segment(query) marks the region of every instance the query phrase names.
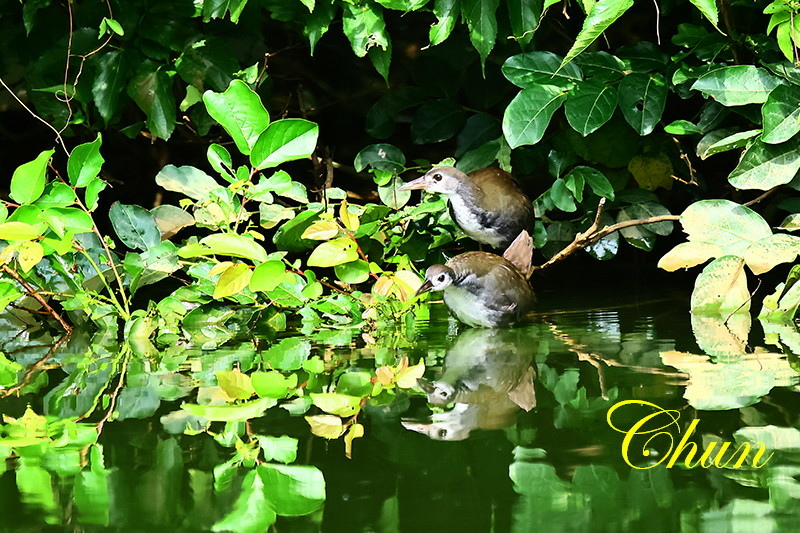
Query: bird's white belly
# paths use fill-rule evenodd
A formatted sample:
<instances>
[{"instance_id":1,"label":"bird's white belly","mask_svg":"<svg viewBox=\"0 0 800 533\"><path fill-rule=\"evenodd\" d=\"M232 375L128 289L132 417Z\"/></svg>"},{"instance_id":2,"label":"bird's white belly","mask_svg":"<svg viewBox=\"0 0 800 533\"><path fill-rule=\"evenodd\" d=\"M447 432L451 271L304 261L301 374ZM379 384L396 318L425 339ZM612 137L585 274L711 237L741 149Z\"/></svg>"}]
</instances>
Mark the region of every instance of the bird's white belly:
<instances>
[{"instance_id":1,"label":"bird's white belly","mask_svg":"<svg viewBox=\"0 0 800 533\"><path fill-rule=\"evenodd\" d=\"M458 287L450 286L444 290L444 299L446 304L452 313L462 322L470 326L477 327L493 327L497 319L497 311L486 306L478 297L466 290Z\"/></svg>"},{"instance_id":2,"label":"bird's white belly","mask_svg":"<svg viewBox=\"0 0 800 533\"><path fill-rule=\"evenodd\" d=\"M504 241L503 237L498 234L497 230L483 226L475 210L469 208L463 200L459 196L453 195L450 200L456 221L463 231L470 237L479 242L486 243L493 247L499 247Z\"/></svg>"}]
</instances>

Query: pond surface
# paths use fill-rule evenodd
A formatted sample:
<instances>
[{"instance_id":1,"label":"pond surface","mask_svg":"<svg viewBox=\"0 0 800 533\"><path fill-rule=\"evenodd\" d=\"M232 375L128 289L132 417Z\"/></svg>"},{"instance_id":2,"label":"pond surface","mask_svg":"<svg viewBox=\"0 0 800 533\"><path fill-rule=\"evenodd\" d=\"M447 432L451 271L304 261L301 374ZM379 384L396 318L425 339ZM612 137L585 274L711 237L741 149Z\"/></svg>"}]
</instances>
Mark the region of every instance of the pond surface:
<instances>
[{"instance_id":1,"label":"pond surface","mask_svg":"<svg viewBox=\"0 0 800 533\"><path fill-rule=\"evenodd\" d=\"M42 333L6 336L5 358L20 365L15 379L26 380L29 393L0 400L6 424L0 457L8 456L0 482L0 531L9 531L427 531L796 531L800 512L800 444L797 358L798 334L794 327L763 325L747 314L731 317L692 317L688 311L688 291L653 283L636 291L574 292L569 300L545 288L531 324L511 331L459 328L440 305L431 305L430 318L395 330L361 331L306 328L307 336L269 333L254 339L231 336L221 348L178 347L117 357L107 343L70 341L47 355L52 340ZM251 377L260 400L250 400L251 388L235 404L270 401L265 413L231 420L205 407L218 403L220 373L236 369ZM12 430L13 423L30 428L40 415L83 418L81 423L55 434L49 417L47 445ZM312 435L308 418L326 424L337 418L345 425L324 437ZM91 429L102 423L98 444L80 440L85 422ZM351 409L328 404L341 396L357 398ZM185 403L201 406L189 416L180 406ZM639 423L638 436L623 433ZM319 435L332 428L323 424L313 431ZM219 421L209 424L198 412Z\"/></svg>"}]
</instances>

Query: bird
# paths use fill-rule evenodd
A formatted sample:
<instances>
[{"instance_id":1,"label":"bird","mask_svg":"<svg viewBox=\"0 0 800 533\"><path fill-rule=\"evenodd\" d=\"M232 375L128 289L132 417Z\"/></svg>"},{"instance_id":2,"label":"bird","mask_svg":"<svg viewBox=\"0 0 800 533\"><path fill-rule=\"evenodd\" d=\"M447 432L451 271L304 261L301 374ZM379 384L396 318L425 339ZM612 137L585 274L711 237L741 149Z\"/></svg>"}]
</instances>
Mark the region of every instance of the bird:
<instances>
[{"instance_id":1,"label":"bird","mask_svg":"<svg viewBox=\"0 0 800 533\"><path fill-rule=\"evenodd\" d=\"M524 264L516 265L507 258L492 253L480 251L473 251L460 254L450 259L444 264L434 264L426 269L425 280L416 293L418 295L431 291L442 291L445 303L452 314L460 321L472 327L509 327L520 322L536 300L527 278L530 271ZM517 238L510 248L526 244L531 238L524 230Z\"/></svg>"},{"instance_id":2,"label":"bird","mask_svg":"<svg viewBox=\"0 0 800 533\"><path fill-rule=\"evenodd\" d=\"M498 251L505 250L522 230L532 231L534 223L534 212L531 201L518 187L510 174L498 168L489 167L473 171L467 174L451 166L436 166L422 176L401 186L399 190L411 190L422 189L443 194L447 197L451 216L464 233L479 243L486 244Z\"/></svg>"}]
</instances>

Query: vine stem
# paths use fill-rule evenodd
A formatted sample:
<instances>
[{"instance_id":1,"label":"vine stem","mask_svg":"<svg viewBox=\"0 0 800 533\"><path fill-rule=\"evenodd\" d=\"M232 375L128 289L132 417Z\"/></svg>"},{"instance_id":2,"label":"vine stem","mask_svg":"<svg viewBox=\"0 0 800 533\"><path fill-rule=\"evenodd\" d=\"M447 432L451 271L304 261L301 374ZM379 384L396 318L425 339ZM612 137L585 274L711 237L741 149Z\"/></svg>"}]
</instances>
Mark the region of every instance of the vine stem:
<instances>
[{"instance_id":1,"label":"vine stem","mask_svg":"<svg viewBox=\"0 0 800 533\"><path fill-rule=\"evenodd\" d=\"M131 357L131 349L126 344L126 352L123 359L118 382L114 390L111 394L111 398L108 410L102 419L97 423L96 430L99 435L102 431L104 425L112 415L116 406L117 398L121 389L122 389L124 383L127 370L127 367Z\"/></svg>"},{"instance_id":2,"label":"vine stem","mask_svg":"<svg viewBox=\"0 0 800 533\"><path fill-rule=\"evenodd\" d=\"M600 228L600 220L606 199L602 197L599 202L593 223L586 231L578 233L572 242L546 262L541 265L532 267L534 272L547 268L571 255L577 251L583 249L610 234L625 228L659 222L680 220L680 215L664 215L626 221Z\"/></svg>"},{"instance_id":3,"label":"vine stem","mask_svg":"<svg viewBox=\"0 0 800 533\"><path fill-rule=\"evenodd\" d=\"M21 381L16 385L4 391L1 397L5 398L17 393L28 384L30 383L37 370L40 370L59 348L66 342L69 337L69 333L61 336L55 344L51 346L47 353L38 361L29 367Z\"/></svg>"},{"instance_id":4,"label":"vine stem","mask_svg":"<svg viewBox=\"0 0 800 533\"><path fill-rule=\"evenodd\" d=\"M72 334L73 329L55 309L48 303L46 299L39 294L34 287L29 284L14 270L6 265L2 265L2 270L10 276L25 289L27 293L41 304L51 317L53 317L62 327L68 334Z\"/></svg>"}]
</instances>

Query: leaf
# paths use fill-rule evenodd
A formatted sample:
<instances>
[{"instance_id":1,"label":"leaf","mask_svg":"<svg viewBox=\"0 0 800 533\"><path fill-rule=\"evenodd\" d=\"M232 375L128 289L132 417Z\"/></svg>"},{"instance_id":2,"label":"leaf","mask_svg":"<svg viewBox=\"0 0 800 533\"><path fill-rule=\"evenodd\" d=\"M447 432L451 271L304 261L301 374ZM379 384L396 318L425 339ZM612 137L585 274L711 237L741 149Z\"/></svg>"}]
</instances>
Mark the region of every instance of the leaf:
<instances>
[{"instance_id":1,"label":"leaf","mask_svg":"<svg viewBox=\"0 0 800 533\"><path fill-rule=\"evenodd\" d=\"M577 65L570 64L560 71L561 58L553 53L544 51L534 51L509 57L502 66L502 73L510 82L523 89L541 85L551 85L568 86L583 79L583 74Z\"/></svg>"},{"instance_id":2,"label":"leaf","mask_svg":"<svg viewBox=\"0 0 800 533\"><path fill-rule=\"evenodd\" d=\"M604 197L610 200L614 200L615 196L613 187L606 177L599 171L593 168L584 166L579 166L572 169L564 179L575 179L576 175L582 177L592 190L597 196Z\"/></svg>"},{"instance_id":3,"label":"leaf","mask_svg":"<svg viewBox=\"0 0 800 533\"><path fill-rule=\"evenodd\" d=\"M526 0L509 0L506 5L509 12L509 18L511 25L513 37L520 45L524 50L532 40L534 36L534 32L538 27L543 11L539 3Z\"/></svg>"},{"instance_id":4,"label":"leaf","mask_svg":"<svg viewBox=\"0 0 800 533\"><path fill-rule=\"evenodd\" d=\"M398 387L410 389L411 388L417 387L418 381L424 374L425 368L425 364L423 359L420 359L416 365L410 366L398 372L395 381Z\"/></svg>"},{"instance_id":5,"label":"leaf","mask_svg":"<svg viewBox=\"0 0 800 533\"><path fill-rule=\"evenodd\" d=\"M771 235L772 231L766 221L757 213L748 207L726 200L702 200L690 205L681 215L680 221L690 241L709 243L713 244L721 248L725 254L742 256L744 252L751 244Z\"/></svg>"},{"instance_id":6,"label":"leaf","mask_svg":"<svg viewBox=\"0 0 800 533\"><path fill-rule=\"evenodd\" d=\"M654 232L644 226L639 225L622 228L620 232L625 239L632 245L643 250L648 251L652 250L656 240ZM624 207L617 213L617 222L619 223L637 219L639 214L635 209L638 204Z\"/></svg>"},{"instance_id":7,"label":"leaf","mask_svg":"<svg viewBox=\"0 0 800 533\"><path fill-rule=\"evenodd\" d=\"M252 397L255 393L250 376L238 370L228 371L216 371L215 374L217 379L217 383L230 398L246 400Z\"/></svg>"},{"instance_id":8,"label":"leaf","mask_svg":"<svg viewBox=\"0 0 800 533\"><path fill-rule=\"evenodd\" d=\"M657 152L633 156L628 165L628 169L641 189L653 191L660 187L669 190L673 187L673 178L674 170L669 157L665 152Z\"/></svg>"},{"instance_id":9,"label":"leaf","mask_svg":"<svg viewBox=\"0 0 800 533\"><path fill-rule=\"evenodd\" d=\"M456 24L460 11L460 0L434 0L433 14L437 17L437 22L432 25L429 31L430 46L435 46L443 42L448 38Z\"/></svg>"},{"instance_id":10,"label":"leaf","mask_svg":"<svg viewBox=\"0 0 800 533\"><path fill-rule=\"evenodd\" d=\"M19 204L28 204L34 202L41 196L44 191L46 180L46 172L50 159L56 150L52 150L43 151L32 161L20 165L14 172L11 179L10 190L10 198Z\"/></svg>"},{"instance_id":11,"label":"leaf","mask_svg":"<svg viewBox=\"0 0 800 533\"><path fill-rule=\"evenodd\" d=\"M696 241L691 241L680 243L662 257L658 263L658 267L670 272L676 271L680 268L690 268L704 263L713 258L720 257L725 254L721 248L713 244Z\"/></svg>"},{"instance_id":12,"label":"leaf","mask_svg":"<svg viewBox=\"0 0 800 533\"><path fill-rule=\"evenodd\" d=\"M181 408L193 415L204 418L210 421L230 421L247 420L262 416L265 411L273 406L277 405L277 400L270 398L261 398L253 401L232 405L199 405L186 403L182 404Z\"/></svg>"},{"instance_id":13,"label":"leaf","mask_svg":"<svg viewBox=\"0 0 800 533\"><path fill-rule=\"evenodd\" d=\"M664 127L664 132L674 135L684 135L699 134L703 132L698 126L691 122L686 120L676 120Z\"/></svg>"},{"instance_id":14,"label":"leaf","mask_svg":"<svg viewBox=\"0 0 800 533\"><path fill-rule=\"evenodd\" d=\"M504 135L511 149L528 144L535 144L541 140L554 113L561 105L567 96L560 88L550 85L541 85L521 90L514 98L505 110L502 125Z\"/></svg>"},{"instance_id":15,"label":"leaf","mask_svg":"<svg viewBox=\"0 0 800 533\"><path fill-rule=\"evenodd\" d=\"M771 91L780 84L780 80L770 74L766 70L750 65L734 65L713 70L699 77L694 83L691 88L710 96L720 103L726 106L736 106L754 103L765 103Z\"/></svg>"},{"instance_id":16,"label":"leaf","mask_svg":"<svg viewBox=\"0 0 800 533\"><path fill-rule=\"evenodd\" d=\"M358 216L350 212L349 206L346 199L343 199L339 207L339 218L343 223L345 228L351 232L355 232L359 229L360 225L360 221Z\"/></svg>"},{"instance_id":17,"label":"leaf","mask_svg":"<svg viewBox=\"0 0 800 533\"><path fill-rule=\"evenodd\" d=\"M92 87L92 99L107 127L118 111L120 99L125 92L129 71L129 62L125 53L121 50L105 49L104 53L96 55L96 75Z\"/></svg>"},{"instance_id":18,"label":"leaf","mask_svg":"<svg viewBox=\"0 0 800 533\"><path fill-rule=\"evenodd\" d=\"M716 259L704 268L702 273L697 277L691 297L691 313L707 314L728 313L737 311L748 312L750 305L750 296L743 267L745 261L740 257L728 255Z\"/></svg>"},{"instance_id":19,"label":"leaf","mask_svg":"<svg viewBox=\"0 0 800 533\"><path fill-rule=\"evenodd\" d=\"M265 372L258 371L251 373L251 379L252 385L256 393L261 397L267 397L281 399L285 398L297 388L298 381L296 373L286 377L280 372L274 370Z\"/></svg>"},{"instance_id":20,"label":"leaf","mask_svg":"<svg viewBox=\"0 0 800 533\"><path fill-rule=\"evenodd\" d=\"M260 97L241 80L233 80L223 93L215 93L211 91L206 91L203 96L203 101L210 116L216 120L231 137L241 153L245 155L250 154L257 140L263 131L268 127L270 118L261 101Z\"/></svg>"},{"instance_id":21,"label":"leaf","mask_svg":"<svg viewBox=\"0 0 800 533\"><path fill-rule=\"evenodd\" d=\"M334 220L320 220L315 222L306 228L301 237L305 239L316 240L328 240L334 238L339 234L340 230L338 223Z\"/></svg>"},{"instance_id":22,"label":"leaf","mask_svg":"<svg viewBox=\"0 0 800 533\"><path fill-rule=\"evenodd\" d=\"M338 416L330 415L315 415L303 417L309 423L312 434L328 439L338 439L345 431L341 420Z\"/></svg>"},{"instance_id":23,"label":"leaf","mask_svg":"<svg viewBox=\"0 0 800 533\"><path fill-rule=\"evenodd\" d=\"M384 204L394 209L400 209L407 204L411 196L411 190L398 190L405 183L396 175L388 184L378 187L378 193L381 200Z\"/></svg>"},{"instance_id":24,"label":"leaf","mask_svg":"<svg viewBox=\"0 0 800 533\"><path fill-rule=\"evenodd\" d=\"M667 91L666 81L662 75L658 73L651 75L640 73L633 73L625 76L619 86L619 106L627 122L642 136L650 134L661 119L665 106Z\"/></svg>"},{"instance_id":25,"label":"leaf","mask_svg":"<svg viewBox=\"0 0 800 533\"><path fill-rule=\"evenodd\" d=\"M86 186L85 193L85 204L88 210L92 211L97 208L99 200L99 194L109 185L104 181L98 178L93 180Z\"/></svg>"},{"instance_id":26,"label":"leaf","mask_svg":"<svg viewBox=\"0 0 800 533\"><path fill-rule=\"evenodd\" d=\"M759 275L767 272L779 264L794 262L800 252L800 237L784 234L775 234L764 238L750 245L746 250L743 255L745 262L754 274Z\"/></svg>"},{"instance_id":27,"label":"leaf","mask_svg":"<svg viewBox=\"0 0 800 533\"><path fill-rule=\"evenodd\" d=\"M24 222L12 221L0 224L0 239L10 241L26 241L34 239L40 236L40 232L33 226Z\"/></svg>"},{"instance_id":28,"label":"leaf","mask_svg":"<svg viewBox=\"0 0 800 533\"><path fill-rule=\"evenodd\" d=\"M731 130L726 129L722 130L715 130L705 135L698 143L696 150L697 155L703 160L712 155L745 146L750 143L752 138L760 134L761 130L751 130L729 134Z\"/></svg>"},{"instance_id":29,"label":"leaf","mask_svg":"<svg viewBox=\"0 0 800 533\"><path fill-rule=\"evenodd\" d=\"M283 282L286 269L285 264L280 260L273 260L262 263L255 268L249 283L250 290L255 292L260 291L268 292L273 290Z\"/></svg>"},{"instance_id":30,"label":"leaf","mask_svg":"<svg viewBox=\"0 0 800 533\"><path fill-rule=\"evenodd\" d=\"M770 144L778 144L787 141L800 132L800 98L793 86L785 85L778 85L770 93L761 110L762 115L763 133L761 141Z\"/></svg>"},{"instance_id":31,"label":"leaf","mask_svg":"<svg viewBox=\"0 0 800 533\"><path fill-rule=\"evenodd\" d=\"M618 95L617 89L613 86L602 83L595 80L588 80L578 84L576 88L567 95L565 106L565 114L568 121L574 130L585 136L595 131L607 122L612 116L617 105Z\"/></svg>"},{"instance_id":32,"label":"leaf","mask_svg":"<svg viewBox=\"0 0 800 533\"><path fill-rule=\"evenodd\" d=\"M406 159L402 151L398 148L390 144L383 143L369 145L362 149L355 158L354 165L356 171L361 172L368 166L373 168L398 174L404 170Z\"/></svg>"},{"instance_id":33,"label":"leaf","mask_svg":"<svg viewBox=\"0 0 800 533\"><path fill-rule=\"evenodd\" d=\"M307 265L317 267L330 267L354 261L358 258L358 254L356 242L350 237L344 237L321 243L315 248L308 259Z\"/></svg>"},{"instance_id":34,"label":"leaf","mask_svg":"<svg viewBox=\"0 0 800 533\"><path fill-rule=\"evenodd\" d=\"M461 0L461 13L466 21L470 36L470 41L478 52L481 60L482 69L487 57L494 47L497 34L497 21L495 13L499 5L499 0Z\"/></svg>"},{"instance_id":35,"label":"leaf","mask_svg":"<svg viewBox=\"0 0 800 533\"><path fill-rule=\"evenodd\" d=\"M268 463L257 466L258 475L262 477L271 504L276 513L282 516L300 516L307 515L321 508L326 498L326 489L324 476L320 470L314 466L298 465L284 465Z\"/></svg>"},{"instance_id":36,"label":"leaf","mask_svg":"<svg viewBox=\"0 0 800 533\"><path fill-rule=\"evenodd\" d=\"M69 180L72 185L76 187L85 187L97 177L101 169L104 159L100 153L100 147L102 143L102 138L99 132L96 140L92 142L82 144L75 147L72 151L69 156L67 167Z\"/></svg>"},{"instance_id":37,"label":"leaf","mask_svg":"<svg viewBox=\"0 0 800 533\"><path fill-rule=\"evenodd\" d=\"M92 232L94 229L94 224L90 215L81 209L73 207L60 208L54 207L43 210L39 218L47 223L50 227L59 237L63 237L67 234L78 234Z\"/></svg>"},{"instance_id":38,"label":"leaf","mask_svg":"<svg viewBox=\"0 0 800 533\"><path fill-rule=\"evenodd\" d=\"M132 249L143 250L156 246L161 243L161 234L157 226L153 215L145 209L136 205L123 204L117 201L112 204L109 214L110 221L119 239L128 247Z\"/></svg>"},{"instance_id":39,"label":"leaf","mask_svg":"<svg viewBox=\"0 0 800 533\"><path fill-rule=\"evenodd\" d=\"M278 461L286 464L294 462L297 457L298 439L284 435L279 437L257 435L258 442L263 452L266 461Z\"/></svg>"},{"instance_id":40,"label":"leaf","mask_svg":"<svg viewBox=\"0 0 800 533\"><path fill-rule=\"evenodd\" d=\"M193 199L203 202L210 200L210 192L221 187L211 176L201 170L191 166L183 166L177 167L170 164L163 167L160 172L155 176L156 183L167 190L180 193Z\"/></svg>"},{"instance_id":41,"label":"leaf","mask_svg":"<svg viewBox=\"0 0 800 533\"><path fill-rule=\"evenodd\" d=\"M719 32L718 24L719 18L717 5L715 0L691 0L691 2L712 24Z\"/></svg>"},{"instance_id":42,"label":"leaf","mask_svg":"<svg viewBox=\"0 0 800 533\"><path fill-rule=\"evenodd\" d=\"M556 208L566 212L574 212L577 208L573 198L573 194L568 189L565 180L558 177L554 182L550 190L549 196Z\"/></svg>"},{"instance_id":43,"label":"leaf","mask_svg":"<svg viewBox=\"0 0 800 533\"><path fill-rule=\"evenodd\" d=\"M172 90L172 78L167 73L164 66L147 61L140 66L139 73L132 78L128 86L128 94L146 115L146 126L155 137L168 140L174 130L176 119L176 109L177 105Z\"/></svg>"},{"instance_id":44,"label":"leaf","mask_svg":"<svg viewBox=\"0 0 800 533\"><path fill-rule=\"evenodd\" d=\"M343 11L343 30L350 42L353 51L357 57L364 57L372 46L376 46L385 49L389 48L389 37L386 31L383 15L383 10L372 2L368 1L358 5L347 2L342 3Z\"/></svg>"},{"instance_id":45,"label":"leaf","mask_svg":"<svg viewBox=\"0 0 800 533\"><path fill-rule=\"evenodd\" d=\"M466 119L465 114L461 106L450 100L442 99L423 104L414 115L411 126L412 141L416 144L426 144L440 142L454 137L462 127Z\"/></svg>"},{"instance_id":46,"label":"leaf","mask_svg":"<svg viewBox=\"0 0 800 533\"><path fill-rule=\"evenodd\" d=\"M154 219L161 235L161 239L167 239L177 233L181 229L193 225L195 221L193 216L184 210L172 205L167 204L163 204L149 210Z\"/></svg>"},{"instance_id":47,"label":"leaf","mask_svg":"<svg viewBox=\"0 0 800 533\"><path fill-rule=\"evenodd\" d=\"M599 0L590 9L583 23L582 28L569 51L561 63L561 67L563 68L582 52L601 34L615 21L633 5L633 0Z\"/></svg>"},{"instance_id":48,"label":"leaf","mask_svg":"<svg viewBox=\"0 0 800 533\"><path fill-rule=\"evenodd\" d=\"M728 179L731 184L740 189L753 189L766 190L791 182L800 167L800 140L796 139L782 144L765 144L758 140L745 151L739 163L731 173Z\"/></svg>"},{"instance_id":49,"label":"leaf","mask_svg":"<svg viewBox=\"0 0 800 533\"><path fill-rule=\"evenodd\" d=\"M345 456L348 458L352 458L352 444L355 438L359 438L364 436L365 431L363 425L359 423L356 423L351 425L344 438L345 446Z\"/></svg>"},{"instance_id":50,"label":"leaf","mask_svg":"<svg viewBox=\"0 0 800 533\"><path fill-rule=\"evenodd\" d=\"M215 286L213 296L215 299L219 299L235 295L243 291L249 284L253 272L248 265L241 263L235 263L228 267L220 276Z\"/></svg>"},{"instance_id":51,"label":"leaf","mask_svg":"<svg viewBox=\"0 0 800 533\"><path fill-rule=\"evenodd\" d=\"M250 470L243 479L241 491L235 502L232 511L213 525L211 529L216 532L231 531L246 533L256 533L268 531L277 519L276 513L268 496L263 478L254 470Z\"/></svg>"},{"instance_id":52,"label":"leaf","mask_svg":"<svg viewBox=\"0 0 800 533\"><path fill-rule=\"evenodd\" d=\"M258 169L273 167L285 162L309 157L316 147L318 135L318 127L315 123L301 119L283 119L274 122L267 127L255 142L250 158L251 164Z\"/></svg>"},{"instance_id":53,"label":"leaf","mask_svg":"<svg viewBox=\"0 0 800 533\"><path fill-rule=\"evenodd\" d=\"M266 250L259 244L252 239L239 234L212 234L205 237L195 244L183 246L178 252L179 256L184 258L208 255L223 255L248 259L259 262L263 262L267 261L268 257Z\"/></svg>"},{"instance_id":54,"label":"leaf","mask_svg":"<svg viewBox=\"0 0 800 533\"><path fill-rule=\"evenodd\" d=\"M310 355L311 345L309 341L301 337L288 337L281 340L264 351L261 356L262 360L273 368L285 371L297 370L301 368Z\"/></svg>"},{"instance_id":55,"label":"leaf","mask_svg":"<svg viewBox=\"0 0 800 533\"><path fill-rule=\"evenodd\" d=\"M357 259L357 260L350 262L337 265L334 267L335 273L338 279L346 283L353 284L363 283L369 279L370 269L369 263L361 259Z\"/></svg>"},{"instance_id":56,"label":"leaf","mask_svg":"<svg viewBox=\"0 0 800 533\"><path fill-rule=\"evenodd\" d=\"M338 10L339 6L332 0L316 0L314 9L306 21L306 24L303 30L304 35L308 38L309 42L311 55L313 55L315 50L316 45L321 37L326 33Z\"/></svg>"},{"instance_id":57,"label":"leaf","mask_svg":"<svg viewBox=\"0 0 800 533\"><path fill-rule=\"evenodd\" d=\"M17 259L23 272L27 272L41 261L44 255L44 250L41 244L36 241L28 241L26 242L22 242L17 249Z\"/></svg>"},{"instance_id":58,"label":"leaf","mask_svg":"<svg viewBox=\"0 0 800 533\"><path fill-rule=\"evenodd\" d=\"M325 412L342 417L349 417L354 415L360 411L362 398L357 396L353 396L337 393L311 393L310 396L314 405L315 405Z\"/></svg>"}]
</instances>

